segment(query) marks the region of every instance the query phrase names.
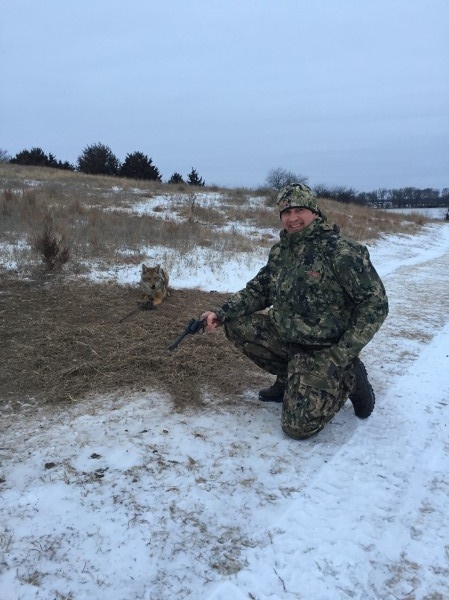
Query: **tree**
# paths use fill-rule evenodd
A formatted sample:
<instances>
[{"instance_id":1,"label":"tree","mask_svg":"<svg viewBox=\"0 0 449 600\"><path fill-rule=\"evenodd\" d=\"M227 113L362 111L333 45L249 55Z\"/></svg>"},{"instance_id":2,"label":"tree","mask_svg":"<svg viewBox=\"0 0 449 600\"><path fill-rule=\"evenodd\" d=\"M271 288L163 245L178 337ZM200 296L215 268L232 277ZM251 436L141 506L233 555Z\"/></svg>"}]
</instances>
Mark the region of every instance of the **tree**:
<instances>
[{"instance_id":1,"label":"tree","mask_svg":"<svg viewBox=\"0 0 449 600\"><path fill-rule=\"evenodd\" d=\"M63 163L50 153L47 156L42 149L38 147L35 147L30 150L24 150L20 152L13 158L9 162L22 165L35 166L40 166L70 170L74 171L74 166L67 162Z\"/></svg>"},{"instance_id":2,"label":"tree","mask_svg":"<svg viewBox=\"0 0 449 600\"><path fill-rule=\"evenodd\" d=\"M77 160L77 167L79 171L88 174L117 175L120 167L119 161L108 146L98 143L90 146L86 146Z\"/></svg>"},{"instance_id":3,"label":"tree","mask_svg":"<svg viewBox=\"0 0 449 600\"><path fill-rule=\"evenodd\" d=\"M267 186L276 190L279 190L288 185L296 183L302 183L307 184L308 178L304 176L297 174L282 168L278 167L270 170L265 180Z\"/></svg>"},{"instance_id":4,"label":"tree","mask_svg":"<svg viewBox=\"0 0 449 600\"><path fill-rule=\"evenodd\" d=\"M167 183L172 184L183 184L185 183L181 174L177 172L174 172L170 178Z\"/></svg>"},{"instance_id":5,"label":"tree","mask_svg":"<svg viewBox=\"0 0 449 600\"><path fill-rule=\"evenodd\" d=\"M350 188L343 186L337 186L333 188L333 189L331 198L339 202L346 203L356 203L357 192L354 188Z\"/></svg>"},{"instance_id":6,"label":"tree","mask_svg":"<svg viewBox=\"0 0 449 600\"><path fill-rule=\"evenodd\" d=\"M0 148L0 162L8 162L12 159L11 158L6 150Z\"/></svg>"},{"instance_id":7,"label":"tree","mask_svg":"<svg viewBox=\"0 0 449 600\"><path fill-rule=\"evenodd\" d=\"M44 152L40 147L34 147L30 150L23 150L15 155L10 162L16 164L32 166L49 166L50 160L48 156Z\"/></svg>"},{"instance_id":8,"label":"tree","mask_svg":"<svg viewBox=\"0 0 449 600\"><path fill-rule=\"evenodd\" d=\"M41 254L42 260L49 270L55 270L62 267L70 258L70 250L69 246L66 242L64 235L60 234L55 231L54 222L50 214L44 218L43 225L43 230L41 234L35 236L34 244L37 251Z\"/></svg>"},{"instance_id":9,"label":"tree","mask_svg":"<svg viewBox=\"0 0 449 600\"><path fill-rule=\"evenodd\" d=\"M441 197L442 203L446 206L448 206L449 204L449 188L443 188L441 191Z\"/></svg>"},{"instance_id":10,"label":"tree","mask_svg":"<svg viewBox=\"0 0 449 600\"><path fill-rule=\"evenodd\" d=\"M325 198L344 203L365 203L367 199L365 193L358 193L355 189L342 186L337 186L329 187L324 184L319 184L314 187L314 193L320 198Z\"/></svg>"},{"instance_id":11,"label":"tree","mask_svg":"<svg viewBox=\"0 0 449 600\"><path fill-rule=\"evenodd\" d=\"M69 170L74 171L75 169L75 168L72 164L67 161L62 162L62 161L59 160L57 166L57 168L65 170Z\"/></svg>"},{"instance_id":12,"label":"tree","mask_svg":"<svg viewBox=\"0 0 449 600\"><path fill-rule=\"evenodd\" d=\"M196 186L204 187L205 183L205 182L198 174L196 170L192 167L192 169L188 176L187 182L189 185Z\"/></svg>"},{"instance_id":13,"label":"tree","mask_svg":"<svg viewBox=\"0 0 449 600\"><path fill-rule=\"evenodd\" d=\"M325 184L318 184L314 187L314 191L315 195L319 198L330 198L332 194L331 188L330 188Z\"/></svg>"},{"instance_id":14,"label":"tree","mask_svg":"<svg viewBox=\"0 0 449 600\"><path fill-rule=\"evenodd\" d=\"M150 180L161 181L161 176L159 171L152 163L152 159L148 157L141 152L135 152L127 155L126 158L119 171L119 176L143 180Z\"/></svg>"}]
</instances>

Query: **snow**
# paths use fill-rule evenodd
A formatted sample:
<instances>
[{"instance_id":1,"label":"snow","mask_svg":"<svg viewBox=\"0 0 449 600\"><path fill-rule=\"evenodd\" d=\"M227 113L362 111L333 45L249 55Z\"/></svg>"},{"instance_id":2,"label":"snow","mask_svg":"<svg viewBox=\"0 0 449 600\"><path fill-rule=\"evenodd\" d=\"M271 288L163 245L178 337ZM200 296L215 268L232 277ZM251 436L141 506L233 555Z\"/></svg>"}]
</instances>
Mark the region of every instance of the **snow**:
<instances>
[{"instance_id":1,"label":"snow","mask_svg":"<svg viewBox=\"0 0 449 600\"><path fill-rule=\"evenodd\" d=\"M447 207L433 207L431 208L395 208L387 209L387 213L388 211L394 212L402 214L418 214L423 215L430 218L437 219L444 219L447 212Z\"/></svg>"},{"instance_id":2,"label":"snow","mask_svg":"<svg viewBox=\"0 0 449 600\"><path fill-rule=\"evenodd\" d=\"M170 287L181 289L180 288L212 290L220 292L236 291L245 285L246 281L255 275L267 260L267 250L256 247L252 254L230 252L223 263L224 252L208 248L196 247L191 249L189 253L181 255L178 251L162 246L151 246L142 250L144 254L150 257L149 264L161 264L169 271L170 281ZM134 283L140 279L141 265L117 265L112 268L107 266L95 265L93 271L88 274L89 278L95 281L108 280L113 279L122 285Z\"/></svg>"},{"instance_id":3,"label":"snow","mask_svg":"<svg viewBox=\"0 0 449 600\"><path fill-rule=\"evenodd\" d=\"M449 489L449 225L432 223L418 236L391 236L369 247L371 257L386 286L391 303L390 317L362 355L378 398L373 415L365 421L357 420L349 402L319 436L300 442L289 439L280 430L280 405L259 403L251 380L242 398L206 397L204 408L177 412L171 400L154 390L132 395L121 392L80 402L67 409L32 408L17 419L5 417L2 424L0 483L0 600L62 599L91 600L162 600L299 599L416 600L449 598L449 521L446 514ZM185 264L171 272L172 286L237 291L263 265L267 252L244 258L233 256L218 269L210 269L211 256L197 251L187 280ZM114 276L119 282L135 281L137 270L96 273L97 278ZM166 249L151 249L161 258Z\"/></svg>"}]
</instances>

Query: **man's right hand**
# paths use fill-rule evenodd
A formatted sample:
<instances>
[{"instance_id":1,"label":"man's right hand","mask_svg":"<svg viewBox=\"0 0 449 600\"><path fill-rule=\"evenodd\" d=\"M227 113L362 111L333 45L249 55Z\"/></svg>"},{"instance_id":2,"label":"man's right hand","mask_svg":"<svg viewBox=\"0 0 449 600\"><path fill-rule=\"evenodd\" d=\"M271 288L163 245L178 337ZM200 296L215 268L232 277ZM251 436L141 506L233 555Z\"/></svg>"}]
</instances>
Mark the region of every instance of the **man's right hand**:
<instances>
[{"instance_id":1,"label":"man's right hand","mask_svg":"<svg viewBox=\"0 0 449 600\"><path fill-rule=\"evenodd\" d=\"M210 311L206 311L201 315L200 319L205 322L205 332L211 332L215 330L223 324L218 318L215 312Z\"/></svg>"}]
</instances>

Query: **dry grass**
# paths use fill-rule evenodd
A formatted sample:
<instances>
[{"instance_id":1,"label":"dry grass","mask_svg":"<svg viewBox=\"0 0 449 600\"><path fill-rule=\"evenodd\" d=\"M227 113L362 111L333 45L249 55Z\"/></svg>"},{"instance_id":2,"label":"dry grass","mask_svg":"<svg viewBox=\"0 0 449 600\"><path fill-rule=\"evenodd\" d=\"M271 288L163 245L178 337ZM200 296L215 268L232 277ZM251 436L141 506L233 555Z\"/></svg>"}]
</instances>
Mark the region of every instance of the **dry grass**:
<instances>
[{"instance_id":1,"label":"dry grass","mask_svg":"<svg viewBox=\"0 0 449 600\"><path fill-rule=\"evenodd\" d=\"M50 221L56 238L63 241L71 258L65 270L75 274L84 272L88 263L94 261L108 267L125 264L141 262L153 248L167 248L165 256L185 256L200 247L216 252L236 253L240 256L253 252L255 243L268 249L276 239L279 220L275 204L276 194L265 190L192 188L186 185L174 186L157 182L146 182L101 176L93 176L47 168L29 167L0 163L0 241L11 246L0 251L6 259L12 255L19 271L29 271L28 266L46 258L36 252L35 241L45 236L46 223ZM372 241L385 234L392 233L414 234L428 219L420 215L406 215L349 204L341 204L327 200L320 200L319 204L325 214L339 225L345 236L362 241ZM160 203L154 201L152 212L138 213L132 208L138 203L148 203L154 198L160 198ZM210 194L207 206L201 201L206 191ZM242 230L240 224L247 224L246 234ZM168 204L170 208L169 214L164 207Z\"/></svg>"},{"instance_id":2,"label":"dry grass","mask_svg":"<svg viewBox=\"0 0 449 600\"><path fill-rule=\"evenodd\" d=\"M137 390L156 389L172 395L177 407L201 402L201 392L208 389L219 391L225 397L244 392L248 382L246 374L254 369L250 362L229 344L219 339L223 334L187 336L177 350L170 353L167 348L178 336L192 317L198 318L204 310L220 304L225 299L225 295L194 290L174 290L162 305L151 311L140 310L124 321L120 321L140 299L135 289L107 284L69 283L63 276L50 277L36 271L33 279L25 281L0 271L0 334L2 340L0 382L0 406L19 407L22 402L73 401L90 394L106 393L122 388ZM251 377L265 384L267 377L261 372ZM213 377L207 377L205 373L213 373Z\"/></svg>"},{"instance_id":3,"label":"dry grass","mask_svg":"<svg viewBox=\"0 0 449 600\"><path fill-rule=\"evenodd\" d=\"M391 211L371 208L355 204L343 204L328 200L322 199L319 204L325 214L329 216L341 229L346 236L359 241L366 241L378 239L380 236L388 234L414 234L418 232L423 225L431 221L427 216L418 213L402 214Z\"/></svg>"},{"instance_id":4,"label":"dry grass","mask_svg":"<svg viewBox=\"0 0 449 600\"><path fill-rule=\"evenodd\" d=\"M125 249L140 254L145 247L160 245L184 252L196 246L212 247L239 252L251 251L253 243L236 229L227 232L219 231L227 222L246 223L256 230L275 229L280 224L274 207L275 195L266 191L256 193L240 188L234 190L214 188L216 199L206 208L197 200L207 189L196 189L186 185L174 186L157 182L146 182L100 176L93 176L47 168L27 167L0 162L1 189L0 194L0 236L5 241L32 240L41 234L46 219L51 217L56 231L63 231L70 238L72 261L94 259L102 255L112 260ZM387 233L415 233L428 219L419 215L405 215L350 204L346 205L322 199L320 205L325 213L339 225L346 236L367 242ZM156 206L152 214L137 214L131 210L136 203L159 196L169 196L173 219L162 218L160 207ZM267 234L265 245L273 244L273 237Z\"/></svg>"}]
</instances>

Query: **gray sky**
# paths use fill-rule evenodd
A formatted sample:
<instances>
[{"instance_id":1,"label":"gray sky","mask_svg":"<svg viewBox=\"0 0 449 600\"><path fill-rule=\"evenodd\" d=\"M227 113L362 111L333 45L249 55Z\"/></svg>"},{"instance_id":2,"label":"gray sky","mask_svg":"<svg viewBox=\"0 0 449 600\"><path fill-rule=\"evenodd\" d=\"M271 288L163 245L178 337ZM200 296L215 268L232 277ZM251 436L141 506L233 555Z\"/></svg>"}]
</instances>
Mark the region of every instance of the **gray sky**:
<instances>
[{"instance_id":1,"label":"gray sky","mask_svg":"<svg viewBox=\"0 0 449 600\"><path fill-rule=\"evenodd\" d=\"M74 164L86 145L105 143L121 161L131 152L140 151L152 158L166 181L175 170L186 176L193 165L208 184L254 187L263 184L269 170L278 166L309 177L309 184L343 185L366 191L384 187L449 187L449 0L126 0L0 0L0 71L2 90L0 97L0 148L11 154L36 146Z\"/></svg>"}]
</instances>

